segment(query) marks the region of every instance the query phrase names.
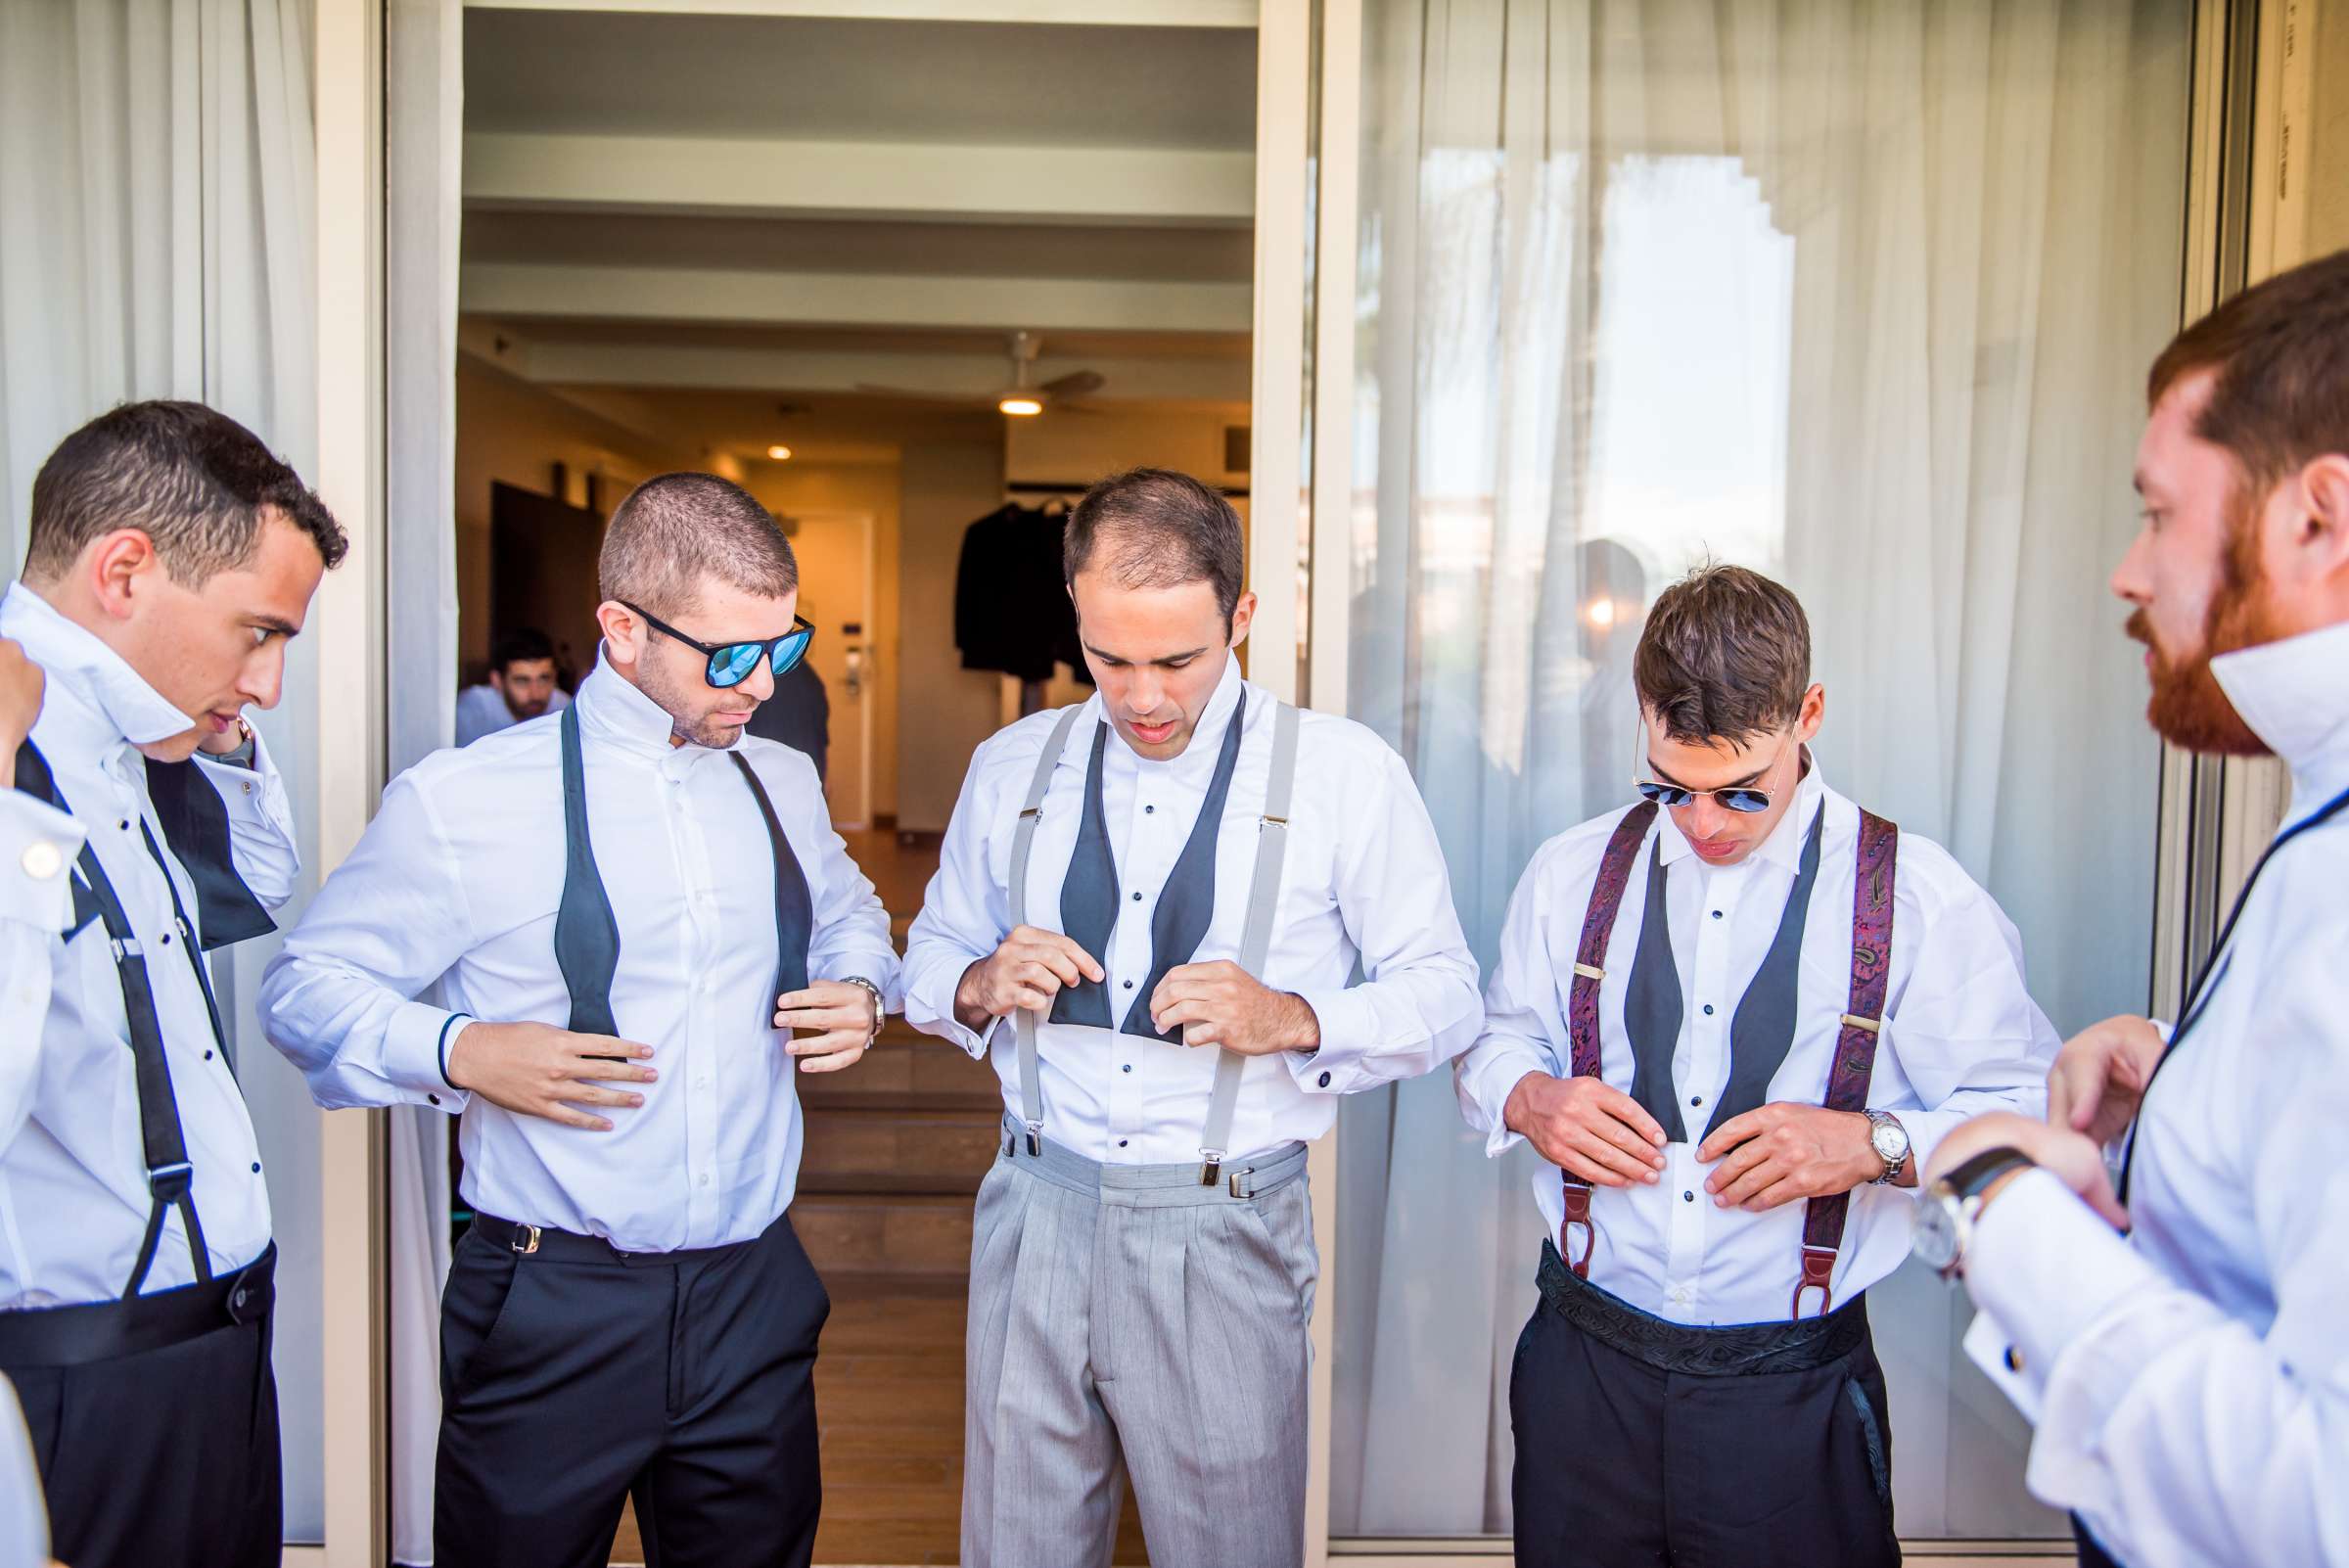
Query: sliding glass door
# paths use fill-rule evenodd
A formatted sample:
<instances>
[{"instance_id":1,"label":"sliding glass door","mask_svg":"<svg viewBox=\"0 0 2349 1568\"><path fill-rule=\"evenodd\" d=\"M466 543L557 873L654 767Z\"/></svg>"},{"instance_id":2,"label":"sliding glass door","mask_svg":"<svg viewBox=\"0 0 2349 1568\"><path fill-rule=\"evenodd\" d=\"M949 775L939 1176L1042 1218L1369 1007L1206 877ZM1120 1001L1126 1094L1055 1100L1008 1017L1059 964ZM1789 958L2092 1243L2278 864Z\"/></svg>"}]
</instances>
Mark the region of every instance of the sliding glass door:
<instances>
[{"instance_id":1,"label":"sliding glass door","mask_svg":"<svg viewBox=\"0 0 2349 1568\"><path fill-rule=\"evenodd\" d=\"M2142 720L2142 675L2103 580L2137 525L2129 483L2145 365L2181 316L2194 7L2183 0L1360 0L1358 144L1322 168L1352 170L1352 334L1314 372L1345 370L1344 439L1316 441L1313 604L1342 607L1343 634L1314 625L1314 696L1335 690L1409 761L1443 834L1462 921L1488 963L1513 882L1543 840L1626 800L1636 731L1629 654L1652 595L1706 558L1748 564L1787 580L1811 610L1829 710L1818 756L1839 789L1951 850L2021 928L2036 995L2063 1031L2147 1000L2159 756ZM1348 1102L1337 1144L1329 1536L1492 1538L1509 1532L1506 1379L1541 1240L1523 1152L1488 1162L1442 1076ZM1910 1538L2052 1537L2062 1522L2023 1493L2024 1426L1958 1355L1964 1302L1912 1270L1871 1293L1895 1408L1897 1517Z\"/></svg>"}]
</instances>

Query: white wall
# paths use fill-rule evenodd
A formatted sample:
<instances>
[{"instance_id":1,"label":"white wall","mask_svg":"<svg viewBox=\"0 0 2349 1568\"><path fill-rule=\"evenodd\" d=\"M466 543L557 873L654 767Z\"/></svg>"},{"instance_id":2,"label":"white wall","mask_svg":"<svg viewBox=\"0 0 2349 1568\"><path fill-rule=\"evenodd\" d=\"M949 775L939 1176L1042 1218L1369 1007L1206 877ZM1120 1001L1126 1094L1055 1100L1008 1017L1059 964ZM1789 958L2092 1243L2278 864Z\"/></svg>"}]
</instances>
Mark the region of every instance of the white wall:
<instances>
[{"instance_id":1,"label":"white wall","mask_svg":"<svg viewBox=\"0 0 2349 1568\"><path fill-rule=\"evenodd\" d=\"M898 816L900 830L938 833L945 828L972 753L999 724L998 677L991 672L963 669L953 640L954 584L963 532L968 524L1002 504L1003 455L994 443L974 443L909 444L901 455L901 539Z\"/></svg>"}]
</instances>

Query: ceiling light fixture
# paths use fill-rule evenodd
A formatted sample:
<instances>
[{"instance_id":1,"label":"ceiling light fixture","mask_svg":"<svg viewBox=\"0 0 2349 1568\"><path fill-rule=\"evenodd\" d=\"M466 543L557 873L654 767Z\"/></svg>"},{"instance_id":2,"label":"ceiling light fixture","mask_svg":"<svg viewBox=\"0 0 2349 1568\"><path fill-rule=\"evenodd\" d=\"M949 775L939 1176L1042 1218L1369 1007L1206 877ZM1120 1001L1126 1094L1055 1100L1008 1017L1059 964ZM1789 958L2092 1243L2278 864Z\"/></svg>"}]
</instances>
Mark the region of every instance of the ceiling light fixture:
<instances>
[{"instance_id":1,"label":"ceiling light fixture","mask_svg":"<svg viewBox=\"0 0 2349 1568\"><path fill-rule=\"evenodd\" d=\"M1040 415L1043 410L1043 404L1039 399L1030 396L1013 395L1003 397L998 403L998 411L1007 416L1026 417Z\"/></svg>"},{"instance_id":2,"label":"ceiling light fixture","mask_svg":"<svg viewBox=\"0 0 2349 1568\"><path fill-rule=\"evenodd\" d=\"M781 444L772 444L766 450L766 454L769 459L780 462L789 460L793 455L792 450L789 446Z\"/></svg>"}]
</instances>

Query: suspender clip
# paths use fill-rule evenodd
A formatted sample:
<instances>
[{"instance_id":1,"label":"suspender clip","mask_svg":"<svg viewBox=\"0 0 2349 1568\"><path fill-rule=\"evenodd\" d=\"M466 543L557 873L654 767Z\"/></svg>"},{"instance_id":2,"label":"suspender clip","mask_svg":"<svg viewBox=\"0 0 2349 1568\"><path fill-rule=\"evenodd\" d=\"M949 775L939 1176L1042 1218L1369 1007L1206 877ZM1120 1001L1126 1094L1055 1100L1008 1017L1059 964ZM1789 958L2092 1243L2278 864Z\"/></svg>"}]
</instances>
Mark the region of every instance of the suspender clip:
<instances>
[{"instance_id":1,"label":"suspender clip","mask_svg":"<svg viewBox=\"0 0 2349 1568\"><path fill-rule=\"evenodd\" d=\"M1202 1164L1199 1184L1208 1187L1219 1185L1221 1179L1221 1165L1225 1151L1202 1149ZM1239 1178L1235 1172L1234 1181Z\"/></svg>"},{"instance_id":2,"label":"suspender clip","mask_svg":"<svg viewBox=\"0 0 2349 1568\"><path fill-rule=\"evenodd\" d=\"M112 940L110 944L117 965L127 957L143 957L143 947L136 937L125 937Z\"/></svg>"},{"instance_id":3,"label":"suspender clip","mask_svg":"<svg viewBox=\"0 0 2349 1568\"><path fill-rule=\"evenodd\" d=\"M1832 1305L1832 1276L1838 1249L1806 1244L1802 1249L1801 1275L1793 1293L1791 1317L1799 1320L1803 1315L1803 1302L1806 1292L1816 1289L1819 1295L1819 1316L1826 1315Z\"/></svg>"},{"instance_id":4,"label":"suspender clip","mask_svg":"<svg viewBox=\"0 0 2349 1568\"><path fill-rule=\"evenodd\" d=\"M1040 1130L1042 1125L1040 1121L1028 1121L1026 1125L1026 1142L1028 1154L1032 1157L1040 1157L1041 1149Z\"/></svg>"},{"instance_id":5,"label":"suspender clip","mask_svg":"<svg viewBox=\"0 0 2349 1568\"><path fill-rule=\"evenodd\" d=\"M148 1176L151 1194L161 1203L174 1203L186 1196L192 1187L193 1176L192 1164L183 1161L150 1169Z\"/></svg>"}]
</instances>

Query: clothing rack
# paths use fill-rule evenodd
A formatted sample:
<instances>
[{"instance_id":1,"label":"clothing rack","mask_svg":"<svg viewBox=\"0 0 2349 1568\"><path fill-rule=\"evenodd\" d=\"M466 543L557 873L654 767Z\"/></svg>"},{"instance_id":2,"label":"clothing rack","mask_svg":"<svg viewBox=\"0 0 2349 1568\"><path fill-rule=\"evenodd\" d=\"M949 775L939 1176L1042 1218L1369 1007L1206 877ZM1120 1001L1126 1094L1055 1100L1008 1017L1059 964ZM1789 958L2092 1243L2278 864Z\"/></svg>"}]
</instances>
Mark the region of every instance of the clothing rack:
<instances>
[{"instance_id":1,"label":"clothing rack","mask_svg":"<svg viewBox=\"0 0 2349 1568\"><path fill-rule=\"evenodd\" d=\"M1041 494L1081 495L1092 487L1089 483L1039 481L1025 483L1008 483L1004 487L1007 495ZM1250 491L1247 485L1215 485L1226 497L1237 499L1248 498Z\"/></svg>"}]
</instances>

